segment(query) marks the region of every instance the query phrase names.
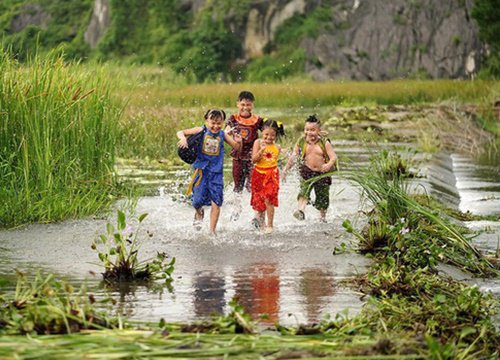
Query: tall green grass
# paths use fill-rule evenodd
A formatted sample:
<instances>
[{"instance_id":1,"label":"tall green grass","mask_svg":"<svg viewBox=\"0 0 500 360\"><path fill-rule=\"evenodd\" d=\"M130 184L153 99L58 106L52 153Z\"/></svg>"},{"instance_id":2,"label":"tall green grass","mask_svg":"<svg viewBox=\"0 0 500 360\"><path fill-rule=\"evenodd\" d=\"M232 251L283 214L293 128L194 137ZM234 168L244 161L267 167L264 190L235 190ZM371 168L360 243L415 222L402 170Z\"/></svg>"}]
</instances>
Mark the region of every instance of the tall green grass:
<instances>
[{"instance_id":1,"label":"tall green grass","mask_svg":"<svg viewBox=\"0 0 500 360\"><path fill-rule=\"evenodd\" d=\"M45 222L94 213L108 204L110 189L114 186L113 171L115 147L120 109L119 103L111 98L109 82L103 73L96 68L92 71L85 71L76 64L66 64L62 56L54 53L44 57L36 55L25 65L19 64L7 51L2 49L0 55L0 227L6 227L33 221Z\"/></svg>"}]
</instances>

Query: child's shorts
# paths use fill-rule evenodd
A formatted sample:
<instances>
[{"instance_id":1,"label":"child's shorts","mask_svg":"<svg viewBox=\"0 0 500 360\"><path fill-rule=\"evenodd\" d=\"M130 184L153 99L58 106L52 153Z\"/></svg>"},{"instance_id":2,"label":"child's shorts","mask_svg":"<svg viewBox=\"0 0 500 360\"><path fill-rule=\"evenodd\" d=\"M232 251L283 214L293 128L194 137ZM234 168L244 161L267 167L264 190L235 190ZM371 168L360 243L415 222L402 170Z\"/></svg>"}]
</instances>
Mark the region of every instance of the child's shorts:
<instances>
[{"instance_id":1,"label":"child's shorts","mask_svg":"<svg viewBox=\"0 0 500 360\"><path fill-rule=\"evenodd\" d=\"M192 204L195 209L198 209L203 206L211 206L212 200L217 206L222 206L223 200L223 173L215 173L208 171L200 171L193 180L192 200Z\"/></svg>"},{"instance_id":2,"label":"child's shorts","mask_svg":"<svg viewBox=\"0 0 500 360\"><path fill-rule=\"evenodd\" d=\"M305 198L310 200L310 195L313 189L315 194L315 200L313 204L314 207L319 210L326 210L329 206L329 193L330 187L332 183L331 177L325 177L311 184L310 182L304 182L316 176L322 175L322 173L311 170L307 166L303 165L300 172L302 179L299 193L298 198Z\"/></svg>"}]
</instances>

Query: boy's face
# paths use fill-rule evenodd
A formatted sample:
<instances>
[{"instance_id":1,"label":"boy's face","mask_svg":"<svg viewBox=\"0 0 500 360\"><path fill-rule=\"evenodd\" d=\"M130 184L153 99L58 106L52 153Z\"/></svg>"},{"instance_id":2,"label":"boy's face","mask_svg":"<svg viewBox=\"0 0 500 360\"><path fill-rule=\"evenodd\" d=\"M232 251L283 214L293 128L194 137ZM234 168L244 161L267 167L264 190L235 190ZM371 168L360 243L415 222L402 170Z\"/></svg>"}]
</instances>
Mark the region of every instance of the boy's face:
<instances>
[{"instance_id":1,"label":"boy's face","mask_svg":"<svg viewBox=\"0 0 500 360\"><path fill-rule=\"evenodd\" d=\"M304 129L304 133L306 141L311 142L315 142L318 140L320 136L320 132L321 128L319 124L317 123L310 122L306 122L305 125Z\"/></svg>"},{"instance_id":2,"label":"boy's face","mask_svg":"<svg viewBox=\"0 0 500 360\"><path fill-rule=\"evenodd\" d=\"M206 126L209 131L215 134L216 133L217 133L223 128L224 124L224 120L219 116L213 116L215 117L211 117L206 120Z\"/></svg>"},{"instance_id":3,"label":"boy's face","mask_svg":"<svg viewBox=\"0 0 500 360\"><path fill-rule=\"evenodd\" d=\"M239 115L245 118L247 118L251 116L252 110L254 105L253 101L252 101L248 99L242 99L238 101L237 102L237 107L239 111Z\"/></svg>"}]
</instances>

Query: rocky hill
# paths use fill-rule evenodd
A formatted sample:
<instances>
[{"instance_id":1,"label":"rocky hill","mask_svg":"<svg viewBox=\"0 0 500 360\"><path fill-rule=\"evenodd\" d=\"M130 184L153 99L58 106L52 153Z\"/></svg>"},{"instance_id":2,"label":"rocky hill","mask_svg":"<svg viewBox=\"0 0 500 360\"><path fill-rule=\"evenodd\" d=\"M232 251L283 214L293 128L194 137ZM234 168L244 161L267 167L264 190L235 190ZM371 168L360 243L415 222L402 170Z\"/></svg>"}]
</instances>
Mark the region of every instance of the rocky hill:
<instances>
[{"instance_id":1,"label":"rocky hill","mask_svg":"<svg viewBox=\"0 0 500 360\"><path fill-rule=\"evenodd\" d=\"M328 1L316 0L225 0L221 1L201 0L151 0L122 2L117 0L73 0L65 3L79 3L80 16L72 18L72 32L60 41L68 44L69 52L82 57L123 58L133 61L171 64L177 71L191 74L200 81L217 75L218 78L261 80L306 74L316 80L340 79L381 80L406 77L445 78L473 78L480 68L488 48L480 41L478 25L471 15L473 0L332 0ZM39 0L18 3L11 16L1 15L0 23L12 39L29 29L33 35L36 29L49 29L65 19L55 18L48 6L49 0ZM16 3L24 1L5 0Z\"/></svg>"}]
</instances>

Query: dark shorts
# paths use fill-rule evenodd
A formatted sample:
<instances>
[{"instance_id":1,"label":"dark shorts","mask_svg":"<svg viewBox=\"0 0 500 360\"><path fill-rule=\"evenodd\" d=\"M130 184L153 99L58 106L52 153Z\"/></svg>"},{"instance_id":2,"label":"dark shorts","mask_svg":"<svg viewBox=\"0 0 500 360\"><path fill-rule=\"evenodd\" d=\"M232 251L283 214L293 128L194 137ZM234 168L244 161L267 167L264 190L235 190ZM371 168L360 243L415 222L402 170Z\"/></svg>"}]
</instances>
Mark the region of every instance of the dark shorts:
<instances>
[{"instance_id":1,"label":"dark shorts","mask_svg":"<svg viewBox=\"0 0 500 360\"><path fill-rule=\"evenodd\" d=\"M326 210L329 205L329 192L332 181L331 177L325 177L315 181L314 180L308 181L313 178L323 174L323 173L311 170L311 169L304 165L302 165L300 169L301 181L300 189L299 193L298 198L305 198L310 201L310 195L313 189L314 190L315 196L315 200L313 204L314 207L319 210Z\"/></svg>"},{"instance_id":2,"label":"dark shorts","mask_svg":"<svg viewBox=\"0 0 500 360\"><path fill-rule=\"evenodd\" d=\"M233 166L232 171L234 183L234 192L241 193L245 187L250 193L251 189L251 177L253 166L251 159L245 160L233 158Z\"/></svg>"}]
</instances>

